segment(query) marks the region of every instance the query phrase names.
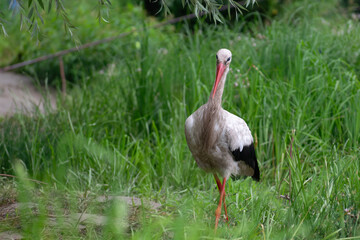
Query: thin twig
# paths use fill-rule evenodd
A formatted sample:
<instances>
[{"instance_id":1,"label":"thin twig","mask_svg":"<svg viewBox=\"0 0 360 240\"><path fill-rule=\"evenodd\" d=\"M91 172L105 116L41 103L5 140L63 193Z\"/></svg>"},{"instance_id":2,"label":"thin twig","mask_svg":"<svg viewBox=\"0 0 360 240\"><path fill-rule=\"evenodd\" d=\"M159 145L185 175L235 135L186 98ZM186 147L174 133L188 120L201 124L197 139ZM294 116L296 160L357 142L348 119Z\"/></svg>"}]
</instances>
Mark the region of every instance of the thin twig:
<instances>
[{"instance_id":1,"label":"thin twig","mask_svg":"<svg viewBox=\"0 0 360 240\"><path fill-rule=\"evenodd\" d=\"M62 83L62 93L64 97L66 94L66 82L65 73L63 59L61 55L59 58L59 62L60 72Z\"/></svg>"},{"instance_id":2,"label":"thin twig","mask_svg":"<svg viewBox=\"0 0 360 240\"><path fill-rule=\"evenodd\" d=\"M87 43L83 45L76 47L60 51L53 54L43 56L30 60L22 62L2 68L1 67L0 71L9 71L29 65L39 62L62 56L67 54L91 47L101 44L113 41L113 40L127 36L136 31L135 30L135 29L131 30L131 31L119 34L119 35L111 37L96 41Z\"/></svg>"},{"instance_id":3,"label":"thin twig","mask_svg":"<svg viewBox=\"0 0 360 240\"><path fill-rule=\"evenodd\" d=\"M34 182L39 184L43 184L47 185L47 183L37 180L26 178L23 179ZM6 174L0 174L0 176L8 177L17 178L19 177L17 176Z\"/></svg>"}]
</instances>

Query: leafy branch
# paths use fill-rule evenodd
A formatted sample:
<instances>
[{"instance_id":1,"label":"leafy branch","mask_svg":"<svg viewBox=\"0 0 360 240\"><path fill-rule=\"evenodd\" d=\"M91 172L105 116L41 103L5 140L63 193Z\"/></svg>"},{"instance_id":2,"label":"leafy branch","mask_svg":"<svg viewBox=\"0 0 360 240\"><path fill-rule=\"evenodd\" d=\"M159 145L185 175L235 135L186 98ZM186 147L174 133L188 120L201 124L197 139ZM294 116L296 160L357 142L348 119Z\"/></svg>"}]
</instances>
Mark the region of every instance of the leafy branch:
<instances>
[{"instance_id":1,"label":"leafy branch","mask_svg":"<svg viewBox=\"0 0 360 240\"><path fill-rule=\"evenodd\" d=\"M20 31L25 29L31 32L31 37L38 39L40 31L40 23L44 24L44 20L43 16L49 13L53 8L53 4L58 15L63 21L65 31L73 35L73 29L75 28L70 21L67 15L66 10L63 4L63 0L11 0L9 4L9 10L12 9L13 13L18 13L20 20ZM4 12L0 12L0 25L2 28L3 35L7 35L5 28L6 21ZM47 3L47 8L44 2L46 1Z\"/></svg>"},{"instance_id":2,"label":"leafy branch","mask_svg":"<svg viewBox=\"0 0 360 240\"><path fill-rule=\"evenodd\" d=\"M223 6L227 4L229 11L231 6L235 8L236 12L236 14L238 13L242 13L242 9L246 11L246 8L250 5L254 5L256 2L256 0L247 0L242 2L245 2L245 7L239 2L235 0L181 0L182 2L183 7L184 7L188 6L194 13L198 18L201 14L207 14L216 22L222 22L220 13L219 9ZM169 7L169 2L171 2L171 0L161 0L162 6L166 14L170 14L171 12L170 8Z\"/></svg>"},{"instance_id":3,"label":"leafy branch","mask_svg":"<svg viewBox=\"0 0 360 240\"><path fill-rule=\"evenodd\" d=\"M44 18L54 7L57 14L63 21L64 30L74 37L73 31L76 27L70 21L62 0L11 0L9 4L9 10L12 9L13 13L18 12L20 19L20 31L25 29L31 32L32 37L38 40L40 31L40 23L44 24ZM230 10L231 6L235 8L237 13L241 13L251 4L255 4L257 0L245 0L245 7L240 3L235 0L181 0L183 7L187 6L194 12L197 17L204 14L208 14L215 22L222 22L219 9L223 6L227 4ZM109 16L108 10L111 6L111 0L97 0L97 18L100 23L102 21L109 22L103 17L104 13ZM3 11L0 10L0 31L7 37L6 26L6 16ZM169 7L169 3L173 0L160 0L162 5L162 10L167 14L171 14L171 10Z\"/></svg>"}]
</instances>

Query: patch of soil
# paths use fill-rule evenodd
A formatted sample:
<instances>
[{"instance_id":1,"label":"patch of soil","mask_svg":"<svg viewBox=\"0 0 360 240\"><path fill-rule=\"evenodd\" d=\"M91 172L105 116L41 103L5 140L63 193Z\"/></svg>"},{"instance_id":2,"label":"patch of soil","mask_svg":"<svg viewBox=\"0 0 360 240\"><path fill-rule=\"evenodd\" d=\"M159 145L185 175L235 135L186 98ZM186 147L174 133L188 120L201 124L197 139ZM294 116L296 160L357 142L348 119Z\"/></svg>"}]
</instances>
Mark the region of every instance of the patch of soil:
<instances>
[{"instance_id":1,"label":"patch of soil","mask_svg":"<svg viewBox=\"0 0 360 240\"><path fill-rule=\"evenodd\" d=\"M86 231L88 225L96 226L100 229L110 221L118 220L106 215L89 213L85 211L81 213L71 213L67 210L63 208L65 215L57 215L53 214L54 211L51 206L48 206L47 221L47 226L56 226L59 218L63 219L64 224L69 226L76 226L81 231ZM142 208L144 208L151 212L160 210L162 206L160 203L154 202L147 199L142 199L137 197L119 196L99 196L93 200L99 204L105 204L112 201L118 201L126 204L128 208L128 213L127 222L123 222L125 228L130 229L134 229L139 227L138 217ZM0 222L7 223L11 225L15 229L21 229L20 221L19 223L21 209L26 210L27 214L31 214L27 217L35 216L39 214L38 204L29 202L30 203L20 203L16 202L6 204L2 204L0 207ZM0 239L22 239L21 235L15 232L7 231L4 232L0 232Z\"/></svg>"},{"instance_id":2,"label":"patch of soil","mask_svg":"<svg viewBox=\"0 0 360 240\"><path fill-rule=\"evenodd\" d=\"M30 78L25 76L9 72L0 72L0 116L12 115L13 114L19 112L31 113L36 108L43 112L45 108L47 101L50 101L49 105L52 109L56 109L56 97L54 91L45 91L45 89L36 88Z\"/></svg>"},{"instance_id":3,"label":"patch of soil","mask_svg":"<svg viewBox=\"0 0 360 240\"><path fill-rule=\"evenodd\" d=\"M6 232L1 232L0 235L0 239L3 240L14 240L23 239L22 235L21 235L18 233L10 231L4 231Z\"/></svg>"}]
</instances>

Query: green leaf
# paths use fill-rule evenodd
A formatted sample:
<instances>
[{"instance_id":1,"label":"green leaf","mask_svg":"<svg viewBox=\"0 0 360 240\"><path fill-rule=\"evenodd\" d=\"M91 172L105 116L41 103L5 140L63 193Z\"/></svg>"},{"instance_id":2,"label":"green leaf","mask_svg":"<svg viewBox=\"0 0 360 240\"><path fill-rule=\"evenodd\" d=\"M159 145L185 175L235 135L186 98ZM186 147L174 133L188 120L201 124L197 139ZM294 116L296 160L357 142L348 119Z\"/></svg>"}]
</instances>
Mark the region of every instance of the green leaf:
<instances>
[{"instance_id":1,"label":"green leaf","mask_svg":"<svg viewBox=\"0 0 360 240\"><path fill-rule=\"evenodd\" d=\"M28 7L30 7L32 3L32 0L29 0L28 3Z\"/></svg>"},{"instance_id":2,"label":"green leaf","mask_svg":"<svg viewBox=\"0 0 360 240\"><path fill-rule=\"evenodd\" d=\"M53 0L49 0L48 9L48 13L51 11L52 5Z\"/></svg>"},{"instance_id":3,"label":"green leaf","mask_svg":"<svg viewBox=\"0 0 360 240\"><path fill-rule=\"evenodd\" d=\"M110 22L103 17L100 18L105 22L108 23Z\"/></svg>"},{"instance_id":4,"label":"green leaf","mask_svg":"<svg viewBox=\"0 0 360 240\"><path fill-rule=\"evenodd\" d=\"M43 10L45 10L44 5L42 0L38 0L38 2L40 6Z\"/></svg>"},{"instance_id":5,"label":"green leaf","mask_svg":"<svg viewBox=\"0 0 360 240\"><path fill-rule=\"evenodd\" d=\"M237 10L241 12L241 10L249 11L244 7L244 6L239 3L235 1L233 1L234 5L237 9Z\"/></svg>"},{"instance_id":6,"label":"green leaf","mask_svg":"<svg viewBox=\"0 0 360 240\"><path fill-rule=\"evenodd\" d=\"M2 28L3 33L5 36L9 36L8 35L4 26L1 22L0 24Z\"/></svg>"},{"instance_id":7,"label":"green leaf","mask_svg":"<svg viewBox=\"0 0 360 240\"><path fill-rule=\"evenodd\" d=\"M37 7L35 7L35 10L37 15L40 20L41 20L42 24L44 24L43 18L42 18L40 13L39 12Z\"/></svg>"},{"instance_id":8,"label":"green leaf","mask_svg":"<svg viewBox=\"0 0 360 240\"><path fill-rule=\"evenodd\" d=\"M12 4L13 6L14 0L11 0L9 4L9 8L7 9L11 9Z\"/></svg>"},{"instance_id":9,"label":"green leaf","mask_svg":"<svg viewBox=\"0 0 360 240\"><path fill-rule=\"evenodd\" d=\"M33 15L34 8L32 7L29 12L28 17L30 20Z\"/></svg>"},{"instance_id":10,"label":"green leaf","mask_svg":"<svg viewBox=\"0 0 360 240\"><path fill-rule=\"evenodd\" d=\"M38 34L38 24L36 20L34 21L36 22L34 22L31 35L34 39L35 36L37 40L38 36L37 38Z\"/></svg>"},{"instance_id":11,"label":"green leaf","mask_svg":"<svg viewBox=\"0 0 360 240\"><path fill-rule=\"evenodd\" d=\"M24 29L23 28L23 24L24 20L23 18L23 14L20 13L20 30Z\"/></svg>"}]
</instances>

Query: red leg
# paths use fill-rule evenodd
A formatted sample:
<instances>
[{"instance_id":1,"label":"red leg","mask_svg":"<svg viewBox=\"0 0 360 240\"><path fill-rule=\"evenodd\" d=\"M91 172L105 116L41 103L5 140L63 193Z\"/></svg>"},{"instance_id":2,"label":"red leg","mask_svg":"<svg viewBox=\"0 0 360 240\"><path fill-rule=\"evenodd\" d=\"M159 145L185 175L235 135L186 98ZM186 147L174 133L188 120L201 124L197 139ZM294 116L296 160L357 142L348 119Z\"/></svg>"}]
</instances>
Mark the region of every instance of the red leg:
<instances>
[{"instance_id":1,"label":"red leg","mask_svg":"<svg viewBox=\"0 0 360 240\"><path fill-rule=\"evenodd\" d=\"M214 175L217 185L219 192L220 194L221 190L221 184L220 180L215 172Z\"/></svg>"},{"instance_id":2,"label":"red leg","mask_svg":"<svg viewBox=\"0 0 360 240\"><path fill-rule=\"evenodd\" d=\"M225 194L225 190L226 178L224 178L223 181L223 183L221 187L220 198L220 200L217 208L215 212L216 221L215 224L215 232L216 230L218 225L219 217L220 219L221 209L222 201L223 201Z\"/></svg>"},{"instance_id":3,"label":"red leg","mask_svg":"<svg viewBox=\"0 0 360 240\"><path fill-rule=\"evenodd\" d=\"M226 194L224 193L223 199L224 211L225 212L226 222L229 222L228 214L227 213L227 209L225 201L225 198Z\"/></svg>"},{"instance_id":4,"label":"red leg","mask_svg":"<svg viewBox=\"0 0 360 240\"><path fill-rule=\"evenodd\" d=\"M217 185L220 195L221 193L221 186L222 188L220 180L217 175L216 172L214 175ZM223 199L224 209L227 223L229 220L227 212L227 209L225 201L225 193Z\"/></svg>"}]
</instances>

